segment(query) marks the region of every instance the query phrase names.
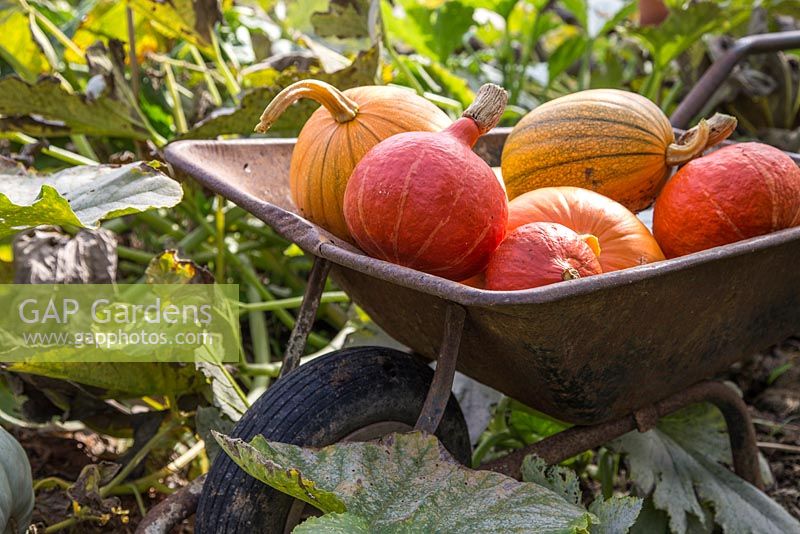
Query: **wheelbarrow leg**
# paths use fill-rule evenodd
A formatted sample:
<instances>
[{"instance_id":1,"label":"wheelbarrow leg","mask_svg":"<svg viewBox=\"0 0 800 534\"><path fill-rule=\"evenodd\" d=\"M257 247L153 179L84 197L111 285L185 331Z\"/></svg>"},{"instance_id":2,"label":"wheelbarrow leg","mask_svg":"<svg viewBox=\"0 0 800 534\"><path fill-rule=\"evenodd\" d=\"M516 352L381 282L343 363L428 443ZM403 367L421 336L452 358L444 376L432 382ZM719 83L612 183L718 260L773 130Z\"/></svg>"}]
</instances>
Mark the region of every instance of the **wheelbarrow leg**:
<instances>
[{"instance_id":1,"label":"wheelbarrow leg","mask_svg":"<svg viewBox=\"0 0 800 534\"><path fill-rule=\"evenodd\" d=\"M725 418L730 439L734 471L741 477L760 489L765 488L760 472L755 432L746 405L735 391L721 382L705 381L694 385L672 396L622 418L591 426L575 426L493 461L484 464L479 468L503 473L520 479L522 461L530 454L536 454L550 464L555 464L588 450L602 445L633 430L644 432L655 427L659 419L692 404L710 402L719 408Z\"/></svg>"},{"instance_id":2,"label":"wheelbarrow leg","mask_svg":"<svg viewBox=\"0 0 800 534\"><path fill-rule=\"evenodd\" d=\"M420 415L415 426L415 430L421 430L431 434L435 433L443 416L450 397L456 369L456 365L466 314L465 309L460 305L448 303L446 311L443 337L440 347L433 379Z\"/></svg>"},{"instance_id":3,"label":"wheelbarrow leg","mask_svg":"<svg viewBox=\"0 0 800 534\"><path fill-rule=\"evenodd\" d=\"M725 419L728 431L732 453L734 471L741 477L760 489L765 487L759 464L759 456L755 431L747 406L737 392L732 388L718 381L707 381L692 386L683 392L662 401L658 411L664 415L671 413L687 405L702 402L708 402L714 404L722 413ZM677 397L683 397L679 403Z\"/></svg>"},{"instance_id":4,"label":"wheelbarrow leg","mask_svg":"<svg viewBox=\"0 0 800 534\"><path fill-rule=\"evenodd\" d=\"M297 318L296 322L287 345L279 378L284 376L298 367L314 322L326 281L331 268L331 263L327 260L315 256L302 303Z\"/></svg>"}]
</instances>

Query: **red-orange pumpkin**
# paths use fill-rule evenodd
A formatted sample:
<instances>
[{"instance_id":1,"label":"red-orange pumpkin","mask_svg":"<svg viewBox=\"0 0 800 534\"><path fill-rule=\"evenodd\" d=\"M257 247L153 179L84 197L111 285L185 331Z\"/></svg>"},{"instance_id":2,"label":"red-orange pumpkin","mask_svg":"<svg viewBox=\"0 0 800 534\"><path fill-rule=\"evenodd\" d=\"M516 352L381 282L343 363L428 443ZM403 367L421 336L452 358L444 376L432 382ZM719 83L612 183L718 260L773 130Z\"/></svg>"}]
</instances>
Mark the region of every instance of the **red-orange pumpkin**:
<instances>
[{"instance_id":1,"label":"red-orange pumpkin","mask_svg":"<svg viewBox=\"0 0 800 534\"><path fill-rule=\"evenodd\" d=\"M378 144L358 163L347 185L344 200L344 215L349 230L359 247L372 256L453 280L461 280L477 274L486 267L490 255L504 238L507 219L507 199L502 187L491 168L471 150L478 137L495 126L504 110L507 96L502 88L488 84L481 88L474 103L465 111L464 116L440 133L413 132L396 135Z\"/></svg>"},{"instance_id":2,"label":"red-orange pumpkin","mask_svg":"<svg viewBox=\"0 0 800 534\"><path fill-rule=\"evenodd\" d=\"M509 215L508 228L509 232L522 225L542 221L558 223L567 227L579 234L590 234L597 237L601 251L599 259L604 273L663 260L664 256L658 244L647 228L635 215L622 205L598 193L585 189L569 186L539 188L515 198L509 204Z\"/></svg>"},{"instance_id":3,"label":"red-orange pumpkin","mask_svg":"<svg viewBox=\"0 0 800 534\"><path fill-rule=\"evenodd\" d=\"M671 258L800 225L800 170L788 155L773 147L759 143L743 143L729 146L686 164L667 184L656 202L654 210L654 235L667 257Z\"/></svg>"},{"instance_id":4,"label":"red-orange pumpkin","mask_svg":"<svg viewBox=\"0 0 800 534\"><path fill-rule=\"evenodd\" d=\"M492 256L485 273L486 288L492 290L522 290L602 273L602 269L592 245L596 245L596 241L592 242L592 236L580 236L575 232L560 224L544 222L537 222L523 225L510 232Z\"/></svg>"},{"instance_id":5,"label":"red-orange pumpkin","mask_svg":"<svg viewBox=\"0 0 800 534\"><path fill-rule=\"evenodd\" d=\"M339 237L351 241L342 212L343 198L347 182L357 162L373 147L381 141L398 133L412 131L439 131L451 124L451 119L433 104L412 91L393 86L364 86L341 91L327 83L315 80L302 80L289 86L276 96L265 110L255 130L266 132L288 107L301 98L308 98L323 105L311 115L300 133L292 155L290 170L290 185L292 196L300 214Z\"/></svg>"}]
</instances>

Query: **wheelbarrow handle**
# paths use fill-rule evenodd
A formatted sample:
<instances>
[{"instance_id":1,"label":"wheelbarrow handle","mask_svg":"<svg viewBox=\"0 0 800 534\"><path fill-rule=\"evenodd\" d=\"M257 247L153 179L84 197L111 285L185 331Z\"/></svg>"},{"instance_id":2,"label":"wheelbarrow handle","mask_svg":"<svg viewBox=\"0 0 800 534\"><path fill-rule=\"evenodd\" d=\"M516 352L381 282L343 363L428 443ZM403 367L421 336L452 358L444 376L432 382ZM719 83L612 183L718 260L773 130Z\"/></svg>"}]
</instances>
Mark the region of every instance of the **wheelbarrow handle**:
<instances>
[{"instance_id":1,"label":"wheelbarrow handle","mask_svg":"<svg viewBox=\"0 0 800 534\"><path fill-rule=\"evenodd\" d=\"M684 129L689 126L689 122L703 107L728 77L732 70L742 59L751 54L771 52L795 48L800 48L800 30L794 31L782 32L748 36L737 40L729 50L712 64L673 113L671 120L673 127Z\"/></svg>"}]
</instances>

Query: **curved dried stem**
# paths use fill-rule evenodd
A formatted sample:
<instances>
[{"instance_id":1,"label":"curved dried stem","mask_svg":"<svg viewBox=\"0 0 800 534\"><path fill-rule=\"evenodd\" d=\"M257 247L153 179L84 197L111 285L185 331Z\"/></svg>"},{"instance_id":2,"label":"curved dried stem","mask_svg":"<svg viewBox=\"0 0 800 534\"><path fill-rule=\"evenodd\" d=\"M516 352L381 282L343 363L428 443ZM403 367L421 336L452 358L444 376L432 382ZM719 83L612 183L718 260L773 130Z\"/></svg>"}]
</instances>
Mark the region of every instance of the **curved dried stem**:
<instances>
[{"instance_id":1,"label":"curved dried stem","mask_svg":"<svg viewBox=\"0 0 800 534\"><path fill-rule=\"evenodd\" d=\"M709 136L704 150L706 150L714 146L727 139L736 129L738 122L735 117L728 115L719 113L715 113L707 122L709 127ZM696 129L690 129L682 134L676 143L681 144L686 144L690 142L692 137L696 135Z\"/></svg>"},{"instance_id":2,"label":"curved dried stem","mask_svg":"<svg viewBox=\"0 0 800 534\"><path fill-rule=\"evenodd\" d=\"M262 114L254 131L262 133L267 131L287 108L302 98L309 98L324 106L337 122L344 123L354 119L358 112L358 105L336 88L325 82L314 80L301 80L285 88L271 101Z\"/></svg>"},{"instance_id":3,"label":"curved dried stem","mask_svg":"<svg viewBox=\"0 0 800 534\"><path fill-rule=\"evenodd\" d=\"M471 118L477 125L481 136L496 126L499 122L504 112L508 99L508 94L504 88L494 84L484 84L479 90L473 103L463 112L462 117Z\"/></svg>"},{"instance_id":4,"label":"curved dried stem","mask_svg":"<svg viewBox=\"0 0 800 534\"><path fill-rule=\"evenodd\" d=\"M666 163L669 167L683 164L700 155L705 149L709 139L710 129L708 123L705 119L701 119L700 123L689 131L693 133L687 136L684 145L679 142L673 143L667 148L666 157Z\"/></svg>"}]
</instances>

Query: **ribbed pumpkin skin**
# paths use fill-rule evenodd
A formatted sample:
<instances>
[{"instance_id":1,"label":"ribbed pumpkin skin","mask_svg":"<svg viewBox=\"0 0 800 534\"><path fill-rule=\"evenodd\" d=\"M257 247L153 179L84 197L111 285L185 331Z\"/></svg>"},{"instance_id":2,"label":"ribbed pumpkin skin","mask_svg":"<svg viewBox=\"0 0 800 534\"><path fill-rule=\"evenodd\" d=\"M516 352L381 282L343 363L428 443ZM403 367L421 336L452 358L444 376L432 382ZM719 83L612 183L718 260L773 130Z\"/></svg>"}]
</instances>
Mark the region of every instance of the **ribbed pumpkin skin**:
<instances>
[{"instance_id":1,"label":"ribbed pumpkin skin","mask_svg":"<svg viewBox=\"0 0 800 534\"><path fill-rule=\"evenodd\" d=\"M407 90L386 86L364 86L343 91L344 95L356 102L359 108L356 118L340 124L323 105L314 112L302 129L293 152L290 170L290 185L293 199L301 215L341 238L352 242L343 215L343 201L347 182L355 166L368 151L382 140L401 132L422 131L434 132L442 130L451 124L449 117L432 103Z\"/></svg>"},{"instance_id":2,"label":"ribbed pumpkin skin","mask_svg":"<svg viewBox=\"0 0 800 534\"><path fill-rule=\"evenodd\" d=\"M510 199L538 188L553 186L574 186L593 190L619 202L634 212L649 207L670 173L666 163L667 148L674 140L674 134L667 118L655 104L638 94L612 89L596 89L571 94L543 104L526 115L516 126L508 138L502 154L502 172Z\"/></svg>"},{"instance_id":3,"label":"ribbed pumpkin skin","mask_svg":"<svg viewBox=\"0 0 800 534\"><path fill-rule=\"evenodd\" d=\"M620 204L604 196L589 190L575 187L564 186L542 188L524 194L509 202L509 217L507 231L511 232L518 227L533 222L551 222L563 225L579 234L590 234L597 237L601 251L599 260L604 273L665 260L664 255L655 239L643 223L631 212Z\"/></svg>"},{"instance_id":4,"label":"ribbed pumpkin skin","mask_svg":"<svg viewBox=\"0 0 800 534\"><path fill-rule=\"evenodd\" d=\"M492 256L485 273L486 288L490 290L521 290L538 287L564 281L566 271L571 270L576 278L599 274L603 272L598 259L590 247L582 240L578 234L566 227L556 223L538 222L523 225L510 232Z\"/></svg>"},{"instance_id":5,"label":"ribbed pumpkin skin","mask_svg":"<svg viewBox=\"0 0 800 534\"><path fill-rule=\"evenodd\" d=\"M776 148L760 143L743 143L729 146L690 162L680 169L667 184L656 202L653 219L655 236L667 257L671 258L800 225L800 170L790 157Z\"/></svg>"}]
</instances>

